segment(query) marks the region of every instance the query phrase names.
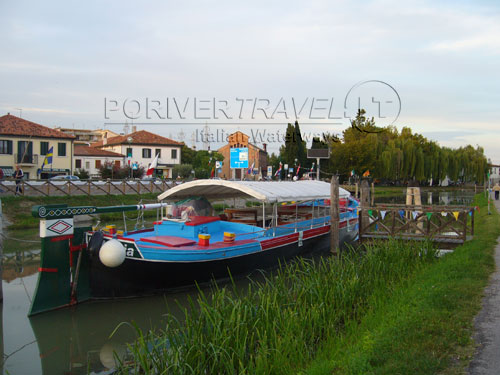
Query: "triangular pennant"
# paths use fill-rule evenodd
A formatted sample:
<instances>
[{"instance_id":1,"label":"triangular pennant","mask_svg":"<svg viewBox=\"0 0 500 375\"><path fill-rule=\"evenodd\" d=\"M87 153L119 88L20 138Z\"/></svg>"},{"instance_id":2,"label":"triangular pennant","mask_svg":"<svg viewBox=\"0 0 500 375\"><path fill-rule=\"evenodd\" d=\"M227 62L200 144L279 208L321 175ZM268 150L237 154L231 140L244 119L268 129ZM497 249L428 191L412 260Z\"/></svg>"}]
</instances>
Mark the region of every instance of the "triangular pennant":
<instances>
[{"instance_id":1,"label":"triangular pennant","mask_svg":"<svg viewBox=\"0 0 500 375\"><path fill-rule=\"evenodd\" d=\"M373 216L373 210L369 210L368 212L369 216Z\"/></svg>"},{"instance_id":2,"label":"triangular pennant","mask_svg":"<svg viewBox=\"0 0 500 375\"><path fill-rule=\"evenodd\" d=\"M387 212L385 210L381 210L380 213L382 220L385 218Z\"/></svg>"},{"instance_id":3,"label":"triangular pennant","mask_svg":"<svg viewBox=\"0 0 500 375\"><path fill-rule=\"evenodd\" d=\"M469 213L469 216L473 217L472 216L472 211L469 211L468 215Z\"/></svg>"},{"instance_id":4,"label":"triangular pennant","mask_svg":"<svg viewBox=\"0 0 500 375\"><path fill-rule=\"evenodd\" d=\"M458 220L459 214L459 212L453 212L453 216L454 216L456 220Z\"/></svg>"},{"instance_id":5,"label":"triangular pennant","mask_svg":"<svg viewBox=\"0 0 500 375\"><path fill-rule=\"evenodd\" d=\"M403 210L399 210L399 214L401 218L404 218L405 211Z\"/></svg>"},{"instance_id":6,"label":"triangular pennant","mask_svg":"<svg viewBox=\"0 0 500 375\"><path fill-rule=\"evenodd\" d=\"M431 218L432 214L433 213L430 212L426 213L426 215L429 221Z\"/></svg>"},{"instance_id":7,"label":"triangular pennant","mask_svg":"<svg viewBox=\"0 0 500 375\"><path fill-rule=\"evenodd\" d=\"M415 220L418 215L418 212L417 211L413 211L412 214L413 219Z\"/></svg>"},{"instance_id":8,"label":"triangular pennant","mask_svg":"<svg viewBox=\"0 0 500 375\"><path fill-rule=\"evenodd\" d=\"M441 212L442 217L443 216L447 216L447 212Z\"/></svg>"}]
</instances>

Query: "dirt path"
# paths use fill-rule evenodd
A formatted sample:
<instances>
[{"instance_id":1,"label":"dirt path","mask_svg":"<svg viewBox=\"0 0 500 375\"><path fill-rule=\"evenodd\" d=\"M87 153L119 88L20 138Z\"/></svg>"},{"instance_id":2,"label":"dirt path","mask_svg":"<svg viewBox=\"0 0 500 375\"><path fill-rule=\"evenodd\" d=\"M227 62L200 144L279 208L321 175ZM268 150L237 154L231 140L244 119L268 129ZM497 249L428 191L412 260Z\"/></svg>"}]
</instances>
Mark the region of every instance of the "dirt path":
<instances>
[{"instance_id":1,"label":"dirt path","mask_svg":"<svg viewBox=\"0 0 500 375\"><path fill-rule=\"evenodd\" d=\"M482 303L482 309L475 319L475 329L474 340L479 344L473 359L470 364L467 373L470 375L496 375L500 374L500 238L494 253L496 266L496 270L492 276L489 286L485 289L485 296ZM500 212L500 200L493 200L494 204L498 212Z\"/></svg>"}]
</instances>

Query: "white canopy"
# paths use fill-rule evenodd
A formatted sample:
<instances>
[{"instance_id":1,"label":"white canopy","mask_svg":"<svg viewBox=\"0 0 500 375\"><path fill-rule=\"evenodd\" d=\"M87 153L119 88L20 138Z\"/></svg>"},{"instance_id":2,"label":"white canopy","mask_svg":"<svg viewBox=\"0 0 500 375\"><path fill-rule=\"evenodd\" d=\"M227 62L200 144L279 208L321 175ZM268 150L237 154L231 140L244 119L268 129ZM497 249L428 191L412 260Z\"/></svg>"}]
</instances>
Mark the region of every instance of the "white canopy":
<instances>
[{"instance_id":1,"label":"white canopy","mask_svg":"<svg viewBox=\"0 0 500 375\"><path fill-rule=\"evenodd\" d=\"M248 198L268 203L290 201L304 201L308 200L330 198L330 184L325 182L313 180L297 181L232 181L208 179L206 180L197 180L181 184L164 192L158 196L158 200L170 200L174 201L194 196L202 196L208 199L243 198ZM340 188L340 198L347 198L350 194L347 190Z\"/></svg>"}]
</instances>

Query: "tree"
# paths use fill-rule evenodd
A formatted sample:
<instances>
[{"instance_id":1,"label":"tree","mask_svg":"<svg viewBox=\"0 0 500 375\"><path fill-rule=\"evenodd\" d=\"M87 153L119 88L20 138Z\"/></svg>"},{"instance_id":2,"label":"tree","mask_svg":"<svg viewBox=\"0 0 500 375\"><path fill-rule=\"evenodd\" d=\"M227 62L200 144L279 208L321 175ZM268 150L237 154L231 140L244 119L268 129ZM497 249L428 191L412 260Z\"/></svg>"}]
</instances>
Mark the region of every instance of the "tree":
<instances>
[{"instance_id":1,"label":"tree","mask_svg":"<svg viewBox=\"0 0 500 375\"><path fill-rule=\"evenodd\" d=\"M82 180L86 180L90 178L90 175L88 171L84 169L78 169L74 172L77 177L78 177Z\"/></svg>"}]
</instances>

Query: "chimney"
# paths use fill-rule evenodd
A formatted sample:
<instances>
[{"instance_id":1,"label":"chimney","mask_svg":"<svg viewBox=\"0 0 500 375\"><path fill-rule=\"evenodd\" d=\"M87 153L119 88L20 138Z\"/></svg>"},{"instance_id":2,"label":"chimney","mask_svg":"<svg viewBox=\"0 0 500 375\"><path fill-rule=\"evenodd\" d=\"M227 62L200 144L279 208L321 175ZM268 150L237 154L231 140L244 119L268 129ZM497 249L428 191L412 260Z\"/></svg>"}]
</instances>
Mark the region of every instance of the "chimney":
<instances>
[{"instance_id":1,"label":"chimney","mask_svg":"<svg viewBox=\"0 0 500 375\"><path fill-rule=\"evenodd\" d=\"M136 125L132 125L132 133L135 133L137 130L137 126Z\"/></svg>"},{"instance_id":2,"label":"chimney","mask_svg":"<svg viewBox=\"0 0 500 375\"><path fill-rule=\"evenodd\" d=\"M106 145L108 140L106 139L108 138L104 138L103 141L103 145Z\"/></svg>"},{"instance_id":3,"label":"chimney","mask_svg":"<svg viewBox=\"0 0 500 375\"><path fill-rule=\"evenodd\" d=\"M266 153L267 151L267 144L265 143L263 143L263 148Z\"/></svg>"}]
</instances>

